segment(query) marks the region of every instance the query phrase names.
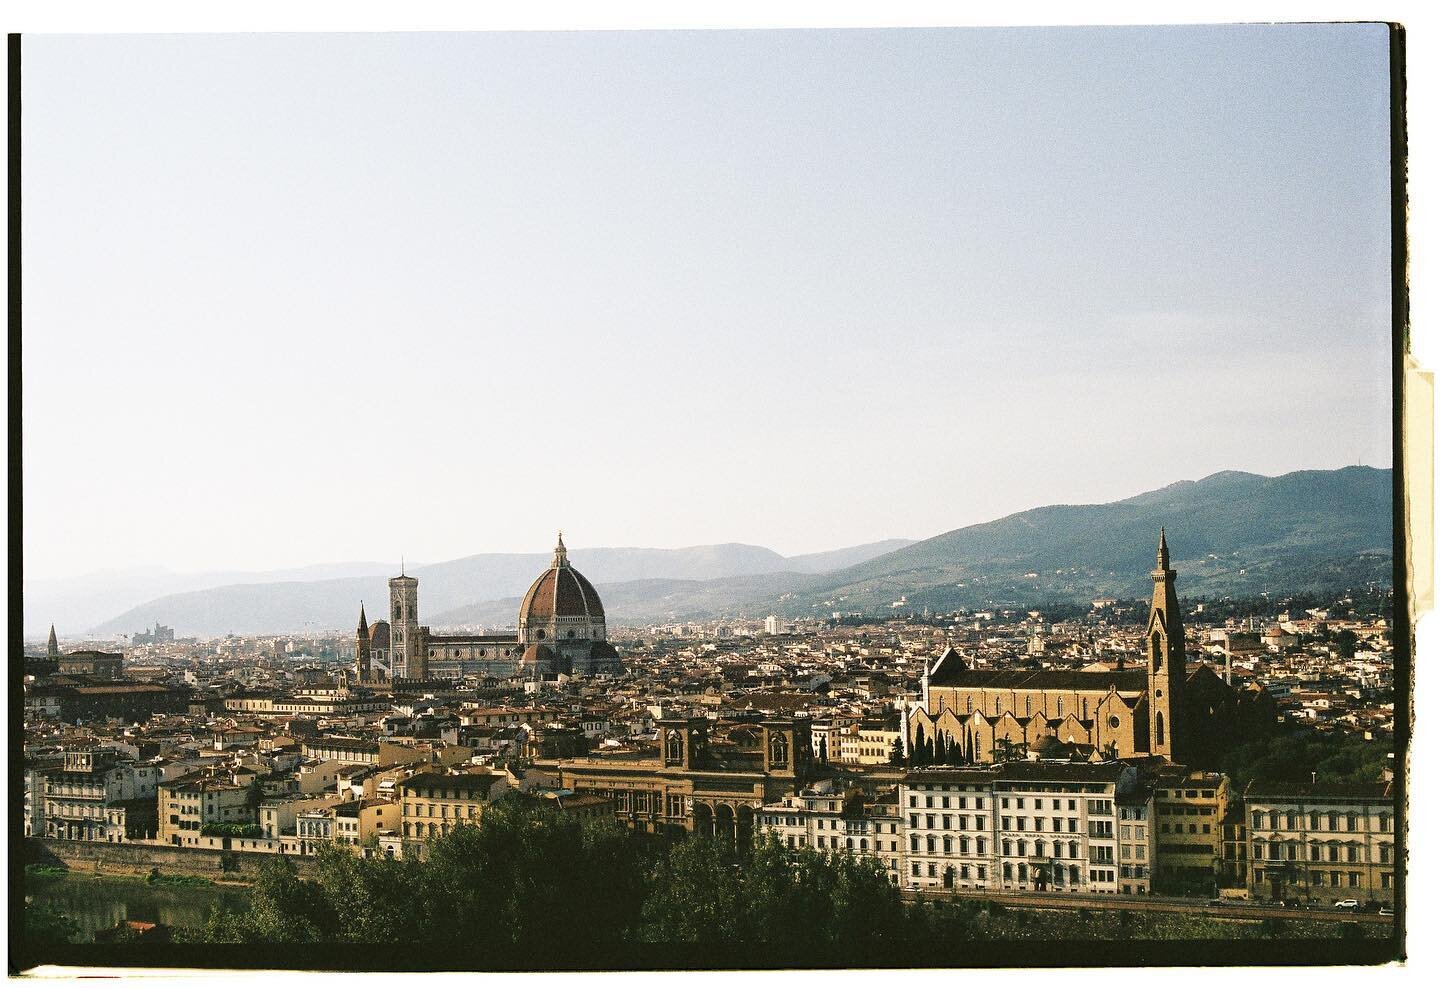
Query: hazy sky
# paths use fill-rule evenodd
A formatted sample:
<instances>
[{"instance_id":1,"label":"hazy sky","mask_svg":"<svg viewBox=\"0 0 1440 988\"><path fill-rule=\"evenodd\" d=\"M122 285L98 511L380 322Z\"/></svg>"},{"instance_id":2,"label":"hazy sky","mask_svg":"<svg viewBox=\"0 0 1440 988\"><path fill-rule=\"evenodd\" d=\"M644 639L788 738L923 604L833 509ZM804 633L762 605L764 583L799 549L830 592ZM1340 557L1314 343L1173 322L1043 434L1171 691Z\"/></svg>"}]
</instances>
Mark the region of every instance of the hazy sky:
<instances>
[{"instance_id":1,"label":"hazy sky","mask_svg":"<svg viewBox=\"0 0 1440 988\"><path fill-rule=\"evenodd\" d=\"M1352 25L1141 29L25 37L23 55L25 565L29 577L138 565L260 569L350 559L435 561L482 551L544 551L562 526L572 545L681 545L744 540L794 554L895 536L919 538L1044 503L1105 501L1228 468L1265 473L1390 462L1387 38L1383 27Z\"/></svg>"}]
</instances>

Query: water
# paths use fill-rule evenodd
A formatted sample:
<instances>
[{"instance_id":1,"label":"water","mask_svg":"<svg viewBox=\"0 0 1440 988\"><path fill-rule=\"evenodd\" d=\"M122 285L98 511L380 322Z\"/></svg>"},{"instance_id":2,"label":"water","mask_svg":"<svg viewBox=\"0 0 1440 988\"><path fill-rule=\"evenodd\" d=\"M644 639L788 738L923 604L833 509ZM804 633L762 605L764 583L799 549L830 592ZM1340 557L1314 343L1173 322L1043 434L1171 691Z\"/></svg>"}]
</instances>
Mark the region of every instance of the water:
<instances>
[{"instance_id":1,"label":"water","mask_svg":"<svg viewBox=\"0 0 1440 988\"><path fill-rule=\"evenodd\" d=\"M174 927L202 928L215 905L237 912L248 906L249 889L229 886L180 886L148 885L142 880L67 875L63 876L25 876L25 894L35 902L48 904L68 915L82 931L81 941L88 942L96 931L109 928L126 919L155 922Z\"/></svg>"}]
</instances>

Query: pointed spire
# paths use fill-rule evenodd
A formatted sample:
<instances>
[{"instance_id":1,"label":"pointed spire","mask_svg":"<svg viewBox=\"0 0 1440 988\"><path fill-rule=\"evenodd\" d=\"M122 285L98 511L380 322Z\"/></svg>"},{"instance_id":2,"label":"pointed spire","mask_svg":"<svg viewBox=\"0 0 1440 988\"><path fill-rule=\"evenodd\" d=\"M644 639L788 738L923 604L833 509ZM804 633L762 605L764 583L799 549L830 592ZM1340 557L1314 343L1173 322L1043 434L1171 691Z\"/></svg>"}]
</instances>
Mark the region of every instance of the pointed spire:
<instances>
[{"instance_id":1,"label":"pointed spire","mask_svg":"<svg viewBox=\"0 0 1440 988\"><path fill-rule=\"evenodd\" d=\"M1163 571L1169 569L1169 551L1165 536L1165 530L1163 526L1160 531L1160 535L1157 553L1157 569Z\"/></svg>"},{"instance_id":2,"label":"pointed spire","mask_svg":"<svg viewBox=\"0 0 1440 988\"><path fill-rule=\"evenodd\" d=\"M555 549L555 555L551 566L557 568L568 567L568 560L567 551L563 539L563 530L557 534L557 543Z\"/></svg>"},{"instance_id":3,"label":"pointed spire","mask_svg":"<svg viewBox=\"0 0 1440 988\"><path fill-rule=\"evenodd\" d=\"M53 623L52 623L48 637L47 648L47 653L49 657L54 657L58 655L58 641Z\"/></svg>"},{"instance_id":4,"label":"pointed spire","mask_svg":"<svg viewBox=\"0 0 1440 988\"><path fill-rule=\"evenodd\" d=\"M368 628L363 601L361 602L359 620L357 630L359 634L364 635L368 633Z\"/></svg>"}]
</instances>

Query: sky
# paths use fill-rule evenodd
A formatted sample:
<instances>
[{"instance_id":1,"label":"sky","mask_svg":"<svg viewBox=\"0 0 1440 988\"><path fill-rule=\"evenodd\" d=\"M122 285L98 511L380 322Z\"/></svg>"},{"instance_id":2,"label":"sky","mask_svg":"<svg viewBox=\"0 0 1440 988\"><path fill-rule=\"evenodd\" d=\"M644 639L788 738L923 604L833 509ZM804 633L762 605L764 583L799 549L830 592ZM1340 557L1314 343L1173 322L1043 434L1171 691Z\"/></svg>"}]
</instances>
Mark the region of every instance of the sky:
<instances>
[{"instance_id":1,"label":"sky","mask_svg":"<svg viewBox=\"0 0 1440 988\"><path fill-rule=\"evenodd\" d=\"M22 67L24 566L31 579L154 564L178 570L267 569L356 559L438 561L479 552L544 552L562 527L571 546L756 543L790 555L894 537L921 538L1047 503L1103 502L1230 468L1267 474L1391 462L1388 39L1378 25L1243 27L297 35L25 36Z\"/></svg>"}]
</instances>

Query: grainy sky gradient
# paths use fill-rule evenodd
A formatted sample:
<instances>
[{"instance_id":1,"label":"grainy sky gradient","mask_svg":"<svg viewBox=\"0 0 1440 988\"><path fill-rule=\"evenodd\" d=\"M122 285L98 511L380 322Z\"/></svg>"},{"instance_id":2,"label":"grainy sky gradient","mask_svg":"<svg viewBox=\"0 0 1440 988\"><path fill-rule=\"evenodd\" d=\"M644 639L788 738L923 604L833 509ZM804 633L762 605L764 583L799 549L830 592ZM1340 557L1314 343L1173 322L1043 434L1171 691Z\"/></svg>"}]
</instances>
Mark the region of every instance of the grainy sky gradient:
<instances>
[{"instance_id":1,"label":"grainy sky gradient","mask_svg":"<svg viewBox=\"0 0 1440 988\"><path fill-rule=\"evenodd\" d=\"M900 535L918 538L1048 502L1105 501L1228 468L1266 473L1390 462L1387 52L1383 27L1341 25L1112 29L41 37L23 39L25 566L33 578L152 563L178 569L269 568L348 559L440 560L481 551L543 551L563 526L573 545L678 545L745 540L792 554Z\"/></svg>"}]
</instances>

